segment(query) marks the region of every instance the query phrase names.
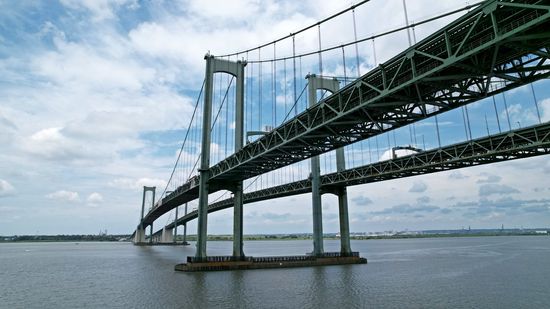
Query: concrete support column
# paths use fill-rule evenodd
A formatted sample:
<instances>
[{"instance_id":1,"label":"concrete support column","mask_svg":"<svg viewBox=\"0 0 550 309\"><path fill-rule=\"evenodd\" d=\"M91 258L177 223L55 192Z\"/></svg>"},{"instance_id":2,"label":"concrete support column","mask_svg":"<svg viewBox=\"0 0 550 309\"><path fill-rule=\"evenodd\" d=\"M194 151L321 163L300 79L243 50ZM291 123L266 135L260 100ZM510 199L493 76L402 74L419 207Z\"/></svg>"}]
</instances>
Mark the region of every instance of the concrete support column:
<instances>
[{"instance_id":1,"label":"concrete support column","mask_svg":"<svg viewBox=\"0 0 550 309\"><path fill-rule=\"evenodd\" d=\"M323 245L323 238L322 215L322 205L320 189L320 165L319 158L320 157L316 156L311 159L311 171L312 193L312 204L313 226L313 245L314 243L313 254L318 256L324 252Z\"/></svg>"},{"instance_id":2,"label":"concrete support column","mask_svg":"<svg viewBox=\"0 0 550 309\"><path fill-rule=\"evenodd\" d=\"M339 216L340 237L341 247L341 254L346 256L351 254L350 236L349 227L348 203L347 198L347 188L343 185L338 192ZM336 162L337 172L341 172L345 170L345 162L344 147L336 149Z\"/></svg>"},{"instance_id":3,"label":"concrete support column","mask_svg":"<svg viewBox=\"0 0 550 309\"><path fill-rule=\"evenodd\" d=\"M176 207L175 214L174 225L174 229L173 242L176 243L177 237L177 228L178 212L178 208L180 207Z\"/></svg>"},{"instance_id":4,"label":"concrete support column","mask_svg":"<svg viewBox=\"0 0 550 309\"><path fill-rule=\"evenodd\" d=\"M145 186L143 187L142 204L140 220L139 229L144 230L143 221L144 215L145 201L146 193L148 189L149 188Z\"/></svg>"},{"instance_id":5,"label":"concrete support column","mask_svg":"<svg viewBox=\"0 0 550 309\"><path fill-rule=\"evenodd\" d=\"M208 180L209 182L210 150L211 136L210 132L211 128L212 106L213 76L214 72L212 62L214 60L213 56L207 54L205 57L206 62L205 85L203 113L202 135L201 148L201 162L199 172L200 173L199 188L198 216L197 233L196 256L198 258L204 258L207 256L206 252L207 230L207 218L209 187Z\"/></svg>"},{"instance_id":6,"label":"concrete support column","mask_svg":"<svg viewBox=\"0 0 550 309\"><path fill-rule=\"evenodd\" d=\"M136 231L134 238L134 244L140 244L144 242L145 240L145 233L144 229L140 228L139 227Z\"/></svg>"},{"instance_id":7,"label":"concrete support column","mask_svg":"<svg viewBox=\"0 0 550 309\"><path fill-rule=\"evenodd\" d=\"M188 222L184 223L183 241L183 244L186 245L187 245L186 237L187 231L187 223ZM185 203L184 216L186 216L187 215L188 205L189 204Z\"/></svg>"},{"instance_id":8,"label":"concrete support column","mask_svg":"<svg viewBox=\"0 0 550 309\"><path fill-rule=\"evenodd\" d=\"M234 213L233 236L233 257L244 257L243 242L243 194L242 181L237 186L237 188L234 192Z\"/></svg>"},{"instance_id":9,"label":"concrete support column","mask_svg":"<svg viewBox=\"0 0 550 309\"><path fill-rule=\"evenodd\" d=\"M323 245L322 211L322 207L320 185L320 163L319 156L311 157L311 170L312 192L312 202L313 224L313 236L314 246L313 255L319 255L324 252ZM318 77L314 74L310 74L305 77L308 79L308 99L310 107L317 104L317 90L324 89L333 93L339 90L339 84L337 80Z\"/></svg>"},{"instance_id":10,"label":"concrete support column","mask_svg":"<svg viewBox=\"0 0 550 309\"><path fill-rule=\"evenodd\" d=\"M243 148L244 140L244 68L246 65L246 61L237 61L236 70L236 91L235 124L235 153ZM243 242L243 182L241 181L236 184L234 192L234 213L233 236L233 257L244 257Z\"/></svg>"},{"instance_id":11,"label":"concrete support column","mask_svg":"<svg viewBox=\"0 0 550 309\"><path fill-rule=\"evenodd\" d=\"M165 226L162 231L161 240L160 242L163 243L173 243L174 241L173 233L173 229L167 229Z\"/></svg>"},{"instance_id":12,"label":"concrete support column","mask_svg":"<svg viewBox=\"0 0 550 309\"><path fill-rule=\"evenodd\" d=\"M155 199L156 187L149 187L149 190L152 191L152 197L151 206L151 210L154 207L155 203ZM152 243L153 233L153 222L151 222L150 227L150 243ZM148 187L144 187L144 189L146 188Z\"/></svg>"},{"instance_id":13,"label":"concrete support column","mask_svg":"<svg viewBox=\"0 0 550 309\"><path fill-rule=\"evenodd\" d=\"M350 242L349 219L348 211L347 190L344 186L338 194L339 212L340 237L341 247L341 251L342 255L348 255L352 252Z\"/></svg>"}]
</instances>

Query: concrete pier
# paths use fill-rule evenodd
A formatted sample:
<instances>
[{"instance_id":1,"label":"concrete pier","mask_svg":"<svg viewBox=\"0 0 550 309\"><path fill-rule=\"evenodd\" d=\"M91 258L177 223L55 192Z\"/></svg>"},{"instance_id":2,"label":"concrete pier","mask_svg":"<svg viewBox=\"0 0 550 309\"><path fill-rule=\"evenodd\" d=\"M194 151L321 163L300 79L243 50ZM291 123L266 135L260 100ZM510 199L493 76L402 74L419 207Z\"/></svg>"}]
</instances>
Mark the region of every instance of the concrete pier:
<instances>
[{"instance_id":1,"label":"concrete pier","mask_svg":"<svg viewBox=\"0 0 550 309\"><path fill-rule=\"evenodd\" d=\"M133 242L135 243L133 244L141 244L145 242L145 230L140 228L138 228L135 233Z\"/></svg>"},{"instance_id":2,"label":"concrete pier","mask_svg":"<svg viewBox=\"0 0 550 309\"><path fill-rule=\"evenodd\" d=\"M165 226L162 231L161 242L162 243L173 244L174 242L173 229L167 229Z\"/></svg>"}]
</instances>

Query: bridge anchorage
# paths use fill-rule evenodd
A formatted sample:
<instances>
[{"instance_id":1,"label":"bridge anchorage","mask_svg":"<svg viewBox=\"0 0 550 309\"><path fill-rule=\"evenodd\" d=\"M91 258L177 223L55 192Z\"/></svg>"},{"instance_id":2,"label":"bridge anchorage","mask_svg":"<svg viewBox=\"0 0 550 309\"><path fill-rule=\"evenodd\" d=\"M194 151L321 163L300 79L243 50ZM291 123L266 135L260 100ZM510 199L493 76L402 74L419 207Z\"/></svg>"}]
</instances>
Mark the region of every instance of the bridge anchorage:
<instances>
[{"instance_id":1,"label":"bridge anchorage","mask_svg":"<svg viewBox=\"0 0 550 309\"><path fill-rule=\"evenodd\" d=\"M478 165L550 154L550 124L542 122L535 98L535 106L539 120L538 124L513 130L508 117L509 132L502 132L496 104L495 114L499 132L491 135L487 123L487 136L472 138L467 105L502 94L507 111L505 91L548 78L550 73L550 6L542 0L490 0L456 11L471 10L466 14L385 62L378 64L361 77L358 52L356 56L358 77L348 82L343 45L322 50L320 23L304 29L318 28L319 51L296 55L294 45L296 34L253 49L224 57L205 56L206 66L201 125L198 175L193 174L194 166L184 180L154 202L155 188L144 187L141 219L134 236L135 244L174 243L177 226L184 225L186 235L186 222L198 218L195 257L187 257L187 263L177 265L176 270L190 271L244 269L366 263L350 246L347 187L357 185ZM310 192L312 193L313 252L303 256L271 257L246 257L243 248L243 204ZM272 77L274 124L267 130L261 129L262 105L262 69L264 62L272 65L272 74L277 74L277 63L284 63L284 102L287 98L287 83L294 86L293 106L288 110L285 102L285 118L280 122L276 114L276 77ZM233 207L233 251L231 256L208 256L206 250L208 213ZM209 163L215 152L211 152L213 128L234 79L234 111L226 113L226 121L233 120L234 134L233 153L227 154L214 164ZM436 120L437 148L418 147L412 138L409 146L390 145L389 133L406 126L414 129L415 123L432 117ZM340 252L324 252L321 194L333 194L338 197ZM347 148L378 137L383 134L388 136L388 160L357 164L352 160L345 160ZM442 145L437 116L441 114L462 107L467 141L450 145ZM262 175L282 171L288 166L302 163L309 158L309 173L260 190L244 191ZM307 102L299 112L296 72L301 72L302 56L319 55L319 74L306 75ZM323 76L322 54L341 47L345 78ZM215 73L229 74L231 80L213 122ZM245 122L245 95L251 101L249 92L258 92L259 126L252 129L252 106L247 107L251 118ZM176 218L157 233L153 234L153 222L176 207ZM283 39L292 39L292 56L276 58L276 44ZM336 170L322 169L319 157L334 154ZM209 194L224 190L233 194L232 198L208 203ZM260 52L268 46L273 46L273 59L261 59ZM150 191L153 196L152 207L144 217L145 197ZM287 60L292 63L294 81L286 76ZM187 203L198 199L197 209L187 213ZM177 207L185 204L185 216L178 218ZM330 92L329 96L318 99L318 90ZM248 56L253 50L259 53L256 61ZM358 39L355 33L355 48L366 39ZM225 143L227 148L229 130L226 124ZM145 229L150 226L149 241L145 237ZM236 59L246 54L246 60L230 60L234 55ZM250 77L251 73L255 66L259 75ZM408 151L407 155L399 156L397 151ZM342 12L350 11L354 14L355 6ZM248 132L245 145L245 125ZM255 135L257 139L249 141L249 137ZM287 118L294 109L294 117Z\"/></svg>"}]
</instances>

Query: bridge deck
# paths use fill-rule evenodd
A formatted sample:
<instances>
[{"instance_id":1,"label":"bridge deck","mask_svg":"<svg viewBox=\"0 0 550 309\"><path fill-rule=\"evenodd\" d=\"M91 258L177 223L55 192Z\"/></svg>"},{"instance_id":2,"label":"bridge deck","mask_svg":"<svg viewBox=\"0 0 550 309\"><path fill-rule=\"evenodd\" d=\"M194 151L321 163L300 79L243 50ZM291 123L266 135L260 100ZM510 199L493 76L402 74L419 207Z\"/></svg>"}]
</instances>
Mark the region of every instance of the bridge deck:
<instances>
[{"instance_id":1,"label":"bridge deck","mask_svg":"<svg viewBox=\"0 0 550 309\"><path fill-rule=\"evenodd\" d=\"M321 176L322 191L329 192L336 186L350 186L419 175L473 166L550 154L550 123L543 124L490 136L431 150L394 159L375 163ZM311 192L311 183L310 179L306 179L244 194L244 203L249 203ZM209 205L208 212L213 212L232 207L234 199L230 198ZM197 217L197 211L193 211L178 219L177 224L181 225ZM167 228L175 227L173 222L168 224Z\"/></svg>"}]
</instances>

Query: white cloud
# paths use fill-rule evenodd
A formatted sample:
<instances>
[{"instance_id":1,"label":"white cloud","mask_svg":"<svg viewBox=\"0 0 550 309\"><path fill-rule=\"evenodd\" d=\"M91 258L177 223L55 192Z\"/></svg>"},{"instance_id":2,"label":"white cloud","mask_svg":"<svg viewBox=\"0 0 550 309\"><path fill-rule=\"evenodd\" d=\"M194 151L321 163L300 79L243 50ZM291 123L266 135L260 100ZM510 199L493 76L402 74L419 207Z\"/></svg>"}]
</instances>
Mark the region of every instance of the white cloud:
<instances>
[{"instance_id":1,"label":"white cloud","mask_svg":"<svg viewBox=\"0 0 550 309\"><path fill-rule=\"evenodd\" d=\"M0 197L3 197L11 195L15 192L15 188L7 181L2 179L0 179Z\"/></svg>"},{"instance_id":2,"label":"white cloud","mask_svg":"<svg viewBox=\"0 0 550 309\"><path fill-rule=\"evenodd\" d=\"M93 205L101 204L104 200L102 195L100 193L94 192L89 195L86 200L88 204Z\"/></svg>"},{"instance_id":3,"label":"white cloud","mask_svg":"<svg viewBox=\"0 0 550 309\"><path fill-rule=\"evenodd\" d=\"M61 128L47 128L39 131L26 138L21 141L21 147L26 151L34 155L37 155L47 159L64 160L64 159L81 157L82 152L79 151L79 147L67 139L61 132Z\"/></svg>"},{"instance_id":4,"label":"white cloud","mask_svg":"<svg viewBox=\"0 0 550 309\"><path fill-rule=\"evenodd\" d=\"M56 200L60 201L69 202L75 203L73 202L79 202L80 200L79 194L76 192L68 191L64 190L60 190L46 195L47 198Z\"/></svg>"},{"instance_id":5,"label":"white cloud","mask_svg":"<svg viewBox=\"0 0 550 309\"><path fill-rule=\"evenodd\" d=\"M74 9L88 11L92 14L94 21L98 22L110 19L116 18L115 9L125 5L127 7L130 9L137 9L139 5L136 0L61 0L61 3L69 8Z\"/></svg>"},{"instance_id":6,"label":"white cloud","mask_svg":"<svg viewBox=\"0 0 550 309\"><path fill-rule=\"evenodd\" d=\"M141 65L132 58L124 59L122 55L113 54L112 50L102 50L99 48L108 48L109 46L94 47L81 43L68 42L64 40L58 39L54 41L57 49L54 51L49 51L34 60L32 64L37 74L59 85L80 88L85 87L91 90L96 89L110 90L119 88L131 90L140 90L143 84L154 78L154 70ZM116 43L124 45L125 41L121 38Z\"/></svg>"},{"instance_id":7,"label":"white cloud","mask_svg":"<svg viewBox=\"0 0 550 309\"><path fill-rule=\"evenodd\" d=\"M159 190L163 190L166 185L166 180L161 179L145 178L134 179L130 178L118 178L109 182L109 186L120 189L129 190L142 190L144 186L155 186L157 189L157 193L163 193Z\"/></svg>"}]
</instances>

